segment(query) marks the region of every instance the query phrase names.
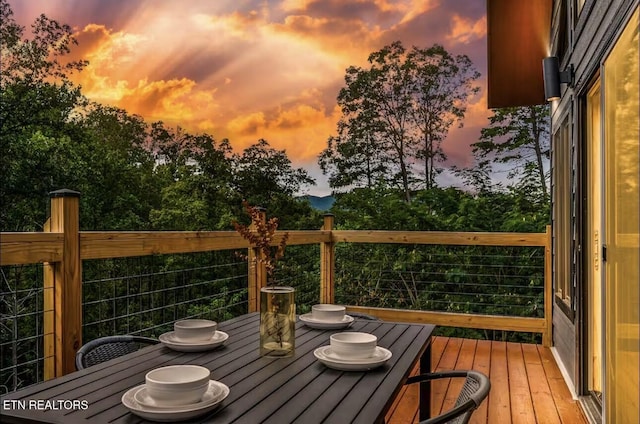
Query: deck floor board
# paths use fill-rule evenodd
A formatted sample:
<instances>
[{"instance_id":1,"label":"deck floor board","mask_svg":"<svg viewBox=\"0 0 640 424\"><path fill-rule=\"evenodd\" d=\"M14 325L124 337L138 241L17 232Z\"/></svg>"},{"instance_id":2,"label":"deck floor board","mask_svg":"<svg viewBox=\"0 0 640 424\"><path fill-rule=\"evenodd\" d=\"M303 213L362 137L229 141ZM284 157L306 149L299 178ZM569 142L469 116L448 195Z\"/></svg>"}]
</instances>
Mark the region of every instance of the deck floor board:
<instances>
[{"instance_id":1,"label":"deck floor board","mask_svg":"<svg viewBox=\"0 0 640 424\"><path fill-rule=\"evenodd\" d=\"M539 345L499 342L441 337L435 337L432 344L432 369L438 370L455 369L475 369L490 376L492 387L488 398L472 416L471 423L477 424L496 423L573 424L588 424L577 402L573 400L559 369L549 349ZM386 418L386 424L410 424L418 422L418 385L410 385L402 389ZM448 381L442 381L433 385L432 398L432 416L452 405L460 383ZM412 373L418 373L417 366Z\"/></svg>"}]
</instances>

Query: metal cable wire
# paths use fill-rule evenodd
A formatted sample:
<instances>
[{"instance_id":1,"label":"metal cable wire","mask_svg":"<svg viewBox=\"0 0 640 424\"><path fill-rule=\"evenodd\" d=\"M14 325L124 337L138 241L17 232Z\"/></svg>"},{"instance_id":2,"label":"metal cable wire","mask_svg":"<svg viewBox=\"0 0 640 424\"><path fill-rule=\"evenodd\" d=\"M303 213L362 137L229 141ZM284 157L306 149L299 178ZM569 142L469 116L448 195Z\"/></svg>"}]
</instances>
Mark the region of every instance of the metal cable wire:
<instances>
[{"instance_id":1,"label":"metal cable wire","mask_svg":"<svg viewBox=\"0 0 640 424\"><path fill-rule=\"evenodd\" d=\"M540 317L543 312L544 292L544 251L542 247L446 246L422 245L372 244L338 245L336 252L336 294L338 302L366 306L463 312L497 315Z\"/></svg>"}]
</instances>

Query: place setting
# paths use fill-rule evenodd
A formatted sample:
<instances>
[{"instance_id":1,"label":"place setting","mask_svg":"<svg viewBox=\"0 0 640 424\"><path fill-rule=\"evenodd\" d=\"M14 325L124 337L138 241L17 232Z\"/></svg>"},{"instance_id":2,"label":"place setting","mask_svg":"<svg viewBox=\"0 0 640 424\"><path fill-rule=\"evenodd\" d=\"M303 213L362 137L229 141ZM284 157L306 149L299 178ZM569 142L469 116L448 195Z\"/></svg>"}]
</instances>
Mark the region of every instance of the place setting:
<instances>
[{"instance_id":1,"label":"place setting","mask_svg":"<svg viewBox=\"0 0 640 424\"><path fill-rule=\"evenodd\" d=\"M317 304L312 306L312 312L307 314L300 315L299 318L306 326L316 329L341 329L349 327L354 322L354 318L346 314L346 306L330 304Z\"/></svg>"},{"instance_id":2,"label":"place setting","mask_svg":"<svg viewBox=\"0 0 640 424\"><path fill-rule=\"evenodd\" d=\"M162 422L173 422L190 419L207 413L217 408L228 395L230 391L229 387L218 381L210 380L210 371L205 367L194 365L172 365L155 369L148 372L145 377L145 383L128 390L122 397L122 403L133 413L145 419Z\"/></svg>"},{"instance_id":3,"label":"place setting","mask_svg":"<svg viewBox=\"0 0 640 424\"><path fill-rule=\"evenodd\" d=\"M196 352L210 350L221 346L229 337L227 333L217 330L217 322L204 319L187 319L178 321L174 323L174 331L161 334L158 338L161 343L170 348L177 351L188 352Z\"/></svg>"},{"instance_id":4,"label":"place setting","mask_svg":"<svg viewBox=\"0 0 640 424\"><path fill-rule=\"evenodd\" d=\"M322 363L326 366L333 369L345 371L364 371L374 369L384 364L392 357L392 353L387 349L377 345L377 337L373 334L361 332L341 332L330 335L330 345L317 348L314 352L314 356Z\"/></svg>"}]
</instances>

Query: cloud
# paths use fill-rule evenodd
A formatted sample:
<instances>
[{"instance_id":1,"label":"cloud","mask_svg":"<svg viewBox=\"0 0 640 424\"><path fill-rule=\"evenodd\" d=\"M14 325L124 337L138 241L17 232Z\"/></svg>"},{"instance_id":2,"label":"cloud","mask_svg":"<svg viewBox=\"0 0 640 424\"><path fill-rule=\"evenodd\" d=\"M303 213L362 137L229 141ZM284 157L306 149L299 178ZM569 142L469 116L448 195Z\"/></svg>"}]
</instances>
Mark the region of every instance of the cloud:
<instances>
[{"instance_id":1,"label":"cloud","mask_svg":"<svg viewBox=\"0 0 640 424\"><path fill-rule=\"evenodd\" d=\"M487 126L488 122L488 118L491 114L491 111L487 109L487 92L483 87L478 95L473 98L469 101L465 115L464 124L463 128L452 128L442 146L443 150L448 157L447 163L457 165L461 167L467 167L472 165L474 161L474 157L471 153L471 144L477 142L480 137L481 129Z\"/></svg>"},{"instance_id":2,"label":"cloud","mask_svg":"<svg viewBox=\"0 0 640 424\"><path fill-rule=\"evenodd\" d=\"M228 122L227 129L233 134L241 136L254 136L257 138L264 138L259 136L261 130L263 130L266 126L266 120L263 112L255 112L253 113L235 118Z\"/></svg>"},{"instance_id":3,"label":"cloud","mask_svg":"<svg viewBox=\"0 0 640 424\"><path fill-rule=\"evenodd\" d=\"M80 44L73 51L73 58L86 58L91 64L73 80L82 85L84 94L93 100L116 106L141 115L149 121L158 120L193 131L205 131L217 138L228 138L237 151L265 137L274 148L285 149L294 163L312 165L331 134L335 134L340 112L335 100L344 82L345 69L352 65L366 67L369 54L398 39L408 48L413 45L424 48L439 42L452 54L467 54L481 73L486 73L486 40L485 2L462 0L303 0L224 2L201 0L178 2L171 0L49 0L45 2L10 0L20 23L27 26L41 13L73 26ZM470 143L476 141L489 113L486 108L486 82L481 80L482 92L469 103L464 129L453 129L443 145L453 164L470 161Z\"/></svg>"},{"instance_id":4,"label":"cloud","mask_svg":"<svg viewBox=\"0 0 640 424\"><path fill-rule=\"evenodd\" d=\"M480 19L473 21L472 19L466 18L456 14L452 18L452 28L450 33L447 37L447 39L458 43L466 44L475 39L485 38L487 29L486 16L482 16Z\"/></svg>"},{"instance_id":5,"label":"cloud","mask_svg":"<svg viewBox=\"0 0 640 424\"><path fill-rule=\"evenodd\" d=\"M315 0L283 0L280 5L280 7L283 11L288 13L293 12L305 11L308 7Z\"/></svg>"},{"instance_id":6,"label":"cloud","mask_svg":"<svg viewBox=\"0 0 640 424\"><path fill-rule=\"evenodd\" d=\"M234 140L234 144L238 149L245 148L254 143L261 138L267 139L273 147L282 150L286 150L292 159L299 161L315 160L322 149L326 148L326 141L329 135L335 132L336 124L341 112L337 106L327 111L323 106L315 107L301 103L296 103L284 108L279 108L265 112L255 112L237 117L228 122L223 131L225 137Z\"/></svg>"},{"instance_id":7,"label":"cloud","mask_svg":"<svg viewBox=\"0 0 640 424\"><path fill-rule=\"evenodd\" d=\"M89 65L84 71L74 77L75 82L82 86L84 94L93 100L123 108L130 112L143 116L150 121L158 120L192 129L211 129L217 127L211 120L211 116L217 113L218 105L215 99L216 87L199 85L195 80L186 77L162 79L152 79L148 78L149 68L145 67L145 58L153 53L148 49L155 44L152 36L121 31L113 32L101 25L89 24L75 34L79 44L73 55L89 59Z\"/></svg>"}]
</instances>

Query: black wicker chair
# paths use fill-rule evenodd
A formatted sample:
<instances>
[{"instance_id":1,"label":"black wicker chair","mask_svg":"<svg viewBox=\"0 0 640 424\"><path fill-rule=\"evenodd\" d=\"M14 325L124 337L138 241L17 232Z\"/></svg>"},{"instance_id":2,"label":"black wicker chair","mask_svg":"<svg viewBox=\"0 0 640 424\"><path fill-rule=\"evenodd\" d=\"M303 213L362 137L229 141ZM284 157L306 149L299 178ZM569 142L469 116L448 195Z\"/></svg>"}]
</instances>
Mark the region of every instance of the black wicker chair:
<instances>
[{"instance_id":1,"label":"black wicker chair","mask_svg":"<svg viewBox=\"0 0 640 424\"><path fill-rule=\"evenodd\" d=\"M118 336L109 336L96 339L85 344L77 351L75 359L77 369L80 370L124 355L138 350L143 347L160 343L155 339L145 337L128 335L120 335Z\"/></svg>"},{"instance_id":2,"label":"black wicker chair","mask_svg":"<svg viewBox=\"0 0 640 424\"><path fill-rule=\"evenodd\" d=\"M407 380L407 384L429 381L444 378L466 378L465 382L457 399L454 408L439 415L419 422L421 424L441 424L445 423L464 424L468 423L472 414L487 396L490 390L490 381L486 375L476 371L456 370L425 374L411 377Z\"/></svg>"}]
</instances>

